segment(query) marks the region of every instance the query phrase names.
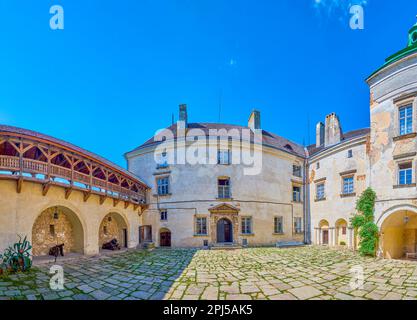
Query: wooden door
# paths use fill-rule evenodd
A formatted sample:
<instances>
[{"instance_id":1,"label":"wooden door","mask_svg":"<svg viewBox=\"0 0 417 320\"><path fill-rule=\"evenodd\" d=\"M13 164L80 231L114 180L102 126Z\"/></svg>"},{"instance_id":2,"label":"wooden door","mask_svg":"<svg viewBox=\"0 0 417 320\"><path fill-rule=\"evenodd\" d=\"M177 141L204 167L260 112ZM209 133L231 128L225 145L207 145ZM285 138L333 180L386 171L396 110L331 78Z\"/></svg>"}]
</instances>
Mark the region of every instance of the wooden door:
<instances>
[{"instance_id":1,"label":"wooden door","mask_svg":"<svg viewBox=\"0 0 417 320\"><path fill-rule=\"evenodd\" d=\"M171 245L171 233L169 232L161 232L160 235L160 246L163 247L170 247Z\"/></svg>"},{"instance_id":2,"label":"wooden door","mask_svg":"<svg viewBox=\"0 0 417 320\"><path fill-rule=\"evenodd\" d=\"M323 239L323 243L324 245L328 245L329 243L329 231L327 230L323 230L322 233Z\"/></svg>"}]
</instances>

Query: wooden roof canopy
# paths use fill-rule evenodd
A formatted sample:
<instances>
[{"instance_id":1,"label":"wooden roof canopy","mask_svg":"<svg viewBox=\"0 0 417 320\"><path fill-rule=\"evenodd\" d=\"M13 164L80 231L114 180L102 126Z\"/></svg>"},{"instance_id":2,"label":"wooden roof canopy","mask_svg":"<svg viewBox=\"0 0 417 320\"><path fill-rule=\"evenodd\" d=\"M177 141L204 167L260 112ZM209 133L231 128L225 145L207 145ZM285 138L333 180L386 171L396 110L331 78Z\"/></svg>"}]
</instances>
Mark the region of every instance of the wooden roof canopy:
<instances>
[{"instance_id":1,"label":"wooden roof canopy","mask_svg":"<svg viewBox=\"0 0 417 320\"><path fill-rule=\"evenodd\" d=\"M66 142L55 138L32 131L9 126L0 125L0 176L18 180L18 193L21 188L21 182L25 179L43 183L43 192L45 196L51 183L66 187L66 197L68 198L73 189L80 189L85 193L84 199L86 202L91 193L99 194L102 204L107 197L113 197L117 203L122 200L128 203L145 204L146 200L146 190L150 188L137 177L128 171L97 155Z\"/></svg>"}]
</instances>

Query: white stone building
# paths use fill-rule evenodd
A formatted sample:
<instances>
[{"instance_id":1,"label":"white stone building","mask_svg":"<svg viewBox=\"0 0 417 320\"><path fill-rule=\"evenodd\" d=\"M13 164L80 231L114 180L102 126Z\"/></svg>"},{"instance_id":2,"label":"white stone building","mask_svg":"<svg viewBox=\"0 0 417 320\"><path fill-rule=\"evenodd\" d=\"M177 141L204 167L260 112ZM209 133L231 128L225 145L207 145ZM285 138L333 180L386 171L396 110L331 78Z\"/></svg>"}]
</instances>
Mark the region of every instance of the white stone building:
<instances>
[{"instance_id":1,"label":"white stone building","mask_svg":"<svg viewBox=\"0 0 417 320\"><path fill-rule=\"evenodd\" d=\"M371 126L367 128L344 133L339 118L333 113L327 116L324 123L318 123L316 129L316 144L305 147L261 129L259 111L254 111L250 116L247 127L241 126L187 122L187 109L185 105L180 106L180 123L167 128L174 133L161 142L151 139L126 155L128 169L153 188L148 200L149 208L144 212L141 236L142 241L152 241L161 246L187 246L198 247L225 243L243 245L271 245L277 242L293 241L333 246L356 247L356 238L350 226L350 219L355 213L356 200L367 187L372 187L377 195L375 218L381 232L380 252L387 258L398 258L415 254L417 250L417 191L416 187L417 133L417 24L409 32L408 46L386 60L385 64L367 79L371 93ZM180 164L171 156L174 149L185 149L197 145L216 149L215 161L210 164ZM258 150L262 159L259 174L251 175L245 174L246 165L232 161L235 154L239 154L240 148L246 151L250 149ZM239 137L248 130L252 131L248 139L242 138L241 147L234 145L230 135L231 130ZM224 129L219 139L200 140L199 137L208 137L212 129ZM183 138L185 134L196 130L191 139ZM169 141L174 143L164 149L160 149L161 144L169 145ZM202 159L211 156L199 154L197 158Z\"/></svg>"}]
</instances>

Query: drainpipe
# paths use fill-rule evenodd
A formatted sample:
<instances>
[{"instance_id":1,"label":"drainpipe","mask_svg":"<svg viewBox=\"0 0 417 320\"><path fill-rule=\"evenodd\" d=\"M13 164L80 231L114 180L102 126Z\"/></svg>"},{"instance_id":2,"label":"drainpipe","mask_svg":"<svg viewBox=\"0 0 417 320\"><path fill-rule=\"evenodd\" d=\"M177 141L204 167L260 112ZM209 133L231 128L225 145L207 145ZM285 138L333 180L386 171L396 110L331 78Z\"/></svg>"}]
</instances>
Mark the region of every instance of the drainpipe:
<instances>
[{"instance_id":1,"label":"drainpipe","mask_svg":"<svg viewBox=\"0 0 417 320\"><path fill-rule=\"evenodd\" d=\"M304 162L304 176L303 180L304 184L304 234L304 242L307 244L311 244L311 232L310 201L310 194L309 173L309 163L307 159L305 159Z\"/></svg>"}]
</instances>

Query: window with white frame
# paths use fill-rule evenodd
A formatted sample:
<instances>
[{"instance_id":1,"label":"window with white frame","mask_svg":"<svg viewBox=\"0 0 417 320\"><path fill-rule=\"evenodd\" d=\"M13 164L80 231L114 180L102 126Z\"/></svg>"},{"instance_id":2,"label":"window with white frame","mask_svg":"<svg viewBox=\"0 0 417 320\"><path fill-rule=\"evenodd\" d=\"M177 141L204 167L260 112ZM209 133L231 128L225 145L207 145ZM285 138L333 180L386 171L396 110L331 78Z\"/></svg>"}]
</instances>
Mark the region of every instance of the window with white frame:
<instances>
[{"instance_id":1,"label":"window with white frame","mask_svg":"<svg viewBox=\"0 0 417 320\"><path fill-rule=\"evenodd\" d=\"M229 154L229 150L219 150L218 153L218 160L217 160L219 165L229 165L230 163Z\"/></svg>"},{"instance_id":2,"label":"window with white frame","mask_svg":"<svg viewBox=\"0 0 417 320\"><path fill-rule=\"evenodd\" d=\"M293 175L297 177L301 177L302 175L301 166L299 165L293 165Z\"/></svg>"},{"instance_id":3,"label":"window with white frame","mask_svg":"<svg viewBox=\"0 0 417 320\"><path fill-rule=\"evenodd\" d=\"M354 192L354 176L350 176L348 177L344 177L343 180L343 194L347 195L348 194L353 194Z\"/></svg>"},{"instance_id":4,"label":"window with white frame","mask_svg":"<svg viewBox=\"0 0 417 320\"><path fill-rule=\"evenodd\" d=\"M196 234L199 235L206 235L208 234L207 229L207 218L205 217L196 217Z\"/></svg>"},{"instance_id":5,"label":"window with white frame","mask_svg":"<svg viewBox=\"0 0 417 320\"><path fill-rule=\"evenodd\" d=\"M398 176L399 178L399 182L398 180L399 185L408 185L412 184L412 162L406 162L408 163L403 163L399 164L399 172Z\"/></svg>"},{"instance_id":6,"label":"window with white frame","mask_svg":"<svg viewBox=\"0 0 417 320\"><path fill-rule=\"evenodd\" d=\"M160 213L160 219L161 221L165 221L169 220L167 218L167 210L161 210Z\"/></svg>"},{"instance_id":7,"label":"window with white frame","mask_svg":"<svg viewBox=\"0 0 417 320\"><path fill-rule=\"evenodd\" d=\"M292 189L292 194L293 192L292 198L293 202L301 202L301 187L297 186L293 186Z\"/></svg>"},{"instance_id":8,"label":"window with white frame","mask_svg":"<svg viewBox=\"0 0 417 320\"><path fill-rule=\"evenodd\" d=\"M157 187L158 195L168 195L169 193L169 177L163 177L157 179Z\"/></svg>"},{"instance_id":9,"label":"window with white frame","mask_svg":"<svg viewBox=\"0 0 417 320\"><path fill-rule=\"evenodd\" d=\"M295 217L294 220L294 229L295 233L302 233L302 218L300 217Z\"/></svg>"},{"instance_id":10,"label":"window with white frame","mask_svg":"<svg viewBox=\"0 0 417 320\"><path fill-rule=\"evenodd\" d=\"M279 217L274 217L274 233L278 234L282 234L283 232L283 217L281 216L277 216Z\"/></svg>"},{"instance_id":11,"label":"window with white frame","mask_svg":"<svg viewBox=\"0 0 417 320\"><path fill-rule=\"evenodd\" d=\"M158 155L158 161L157 168L164 168L168 167L168 161L167 152L162 152L162 153Z\"/></svg>"},{"instance_id":12,"label":"window with white frame","mask_svg":"<svg viewBox=\"0 0 417 320\"><path fill-rule=\"evenodd\" d=\"M316 199L319 200L323 200L325 197L325 183L321 183L316 185Z\"/></svg>"},{"instance_id":13,"label":"window with white frame","mask_svg":"<svg viewBox=\"0 0 417 320\"><path fill-rule=\"evenodd\" d=\"M227 199L231 198L231 192L230 183L230 179L228 178L219 178L218 181L218 198L221 199Z\"/></svg>"},{"instance_id":14,"label":"window with white frame","mask_svg":"<svg viewBox=\"0 0 417 320\"><path fill-rule=\"evenodd\" d=\"M405 135L411 133L413 130L413 109L412 105L410 105L399 108L399 123L400 135Z\"/></svg>"},{"instance_id":15,"label":"window with white frame","mask_svg":"<svg viewBox=\"0 0 417 320\"><path fill-rule=\"evenodd\" d=\"M241 222L241 230L242 234L252 234L252 218L250 217L242 217Z\"/></svg>"}]
</instances>

